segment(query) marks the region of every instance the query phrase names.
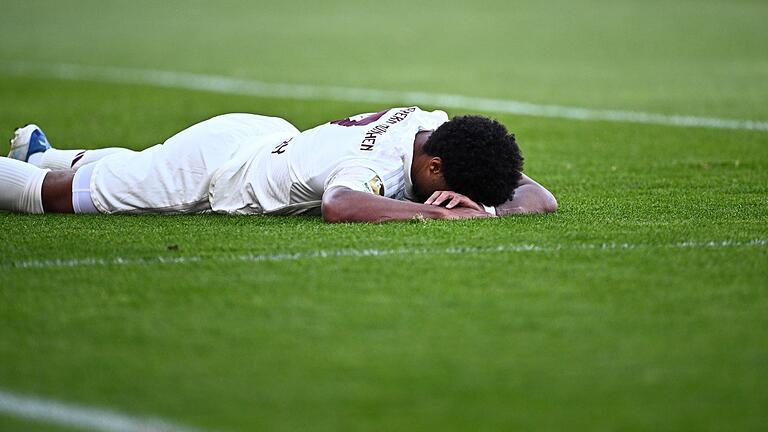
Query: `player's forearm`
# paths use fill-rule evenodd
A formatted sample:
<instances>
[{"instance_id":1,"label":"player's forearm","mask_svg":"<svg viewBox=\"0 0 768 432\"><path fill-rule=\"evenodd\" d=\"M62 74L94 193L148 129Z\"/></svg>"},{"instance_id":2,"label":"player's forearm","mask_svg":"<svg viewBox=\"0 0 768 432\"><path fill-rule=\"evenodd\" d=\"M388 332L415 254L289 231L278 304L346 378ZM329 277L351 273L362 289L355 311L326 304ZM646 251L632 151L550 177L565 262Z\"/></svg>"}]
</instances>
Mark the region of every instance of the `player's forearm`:
<instances>
[{"instance_id":1,"label":"player's forearm","mask_svg":"<svg viewBox=\"0 0 768 432\"><path fill-rule=\"evenodd\" d=\"M324 192L322 203L322 214L325 221L330 223L351 222L371 222L375 223L398 220L408 220L418 216L430 219L441 219L446 217L446 208L396 200L340 187Z\"/></svg>"},{"instance_id":2,"label":"player's forearm","mask_svg":"<svg viewBox=\"0 0 768 432\"><path fill-rule=\"evenodd\" d=\"M527 176L524 175L515 191L512 199L496 207L496 211L498 216L518 214L525 214L548 213L556 211L558 207L557 202L553 194L541 185Z\"/></svg>"}]
</instances>

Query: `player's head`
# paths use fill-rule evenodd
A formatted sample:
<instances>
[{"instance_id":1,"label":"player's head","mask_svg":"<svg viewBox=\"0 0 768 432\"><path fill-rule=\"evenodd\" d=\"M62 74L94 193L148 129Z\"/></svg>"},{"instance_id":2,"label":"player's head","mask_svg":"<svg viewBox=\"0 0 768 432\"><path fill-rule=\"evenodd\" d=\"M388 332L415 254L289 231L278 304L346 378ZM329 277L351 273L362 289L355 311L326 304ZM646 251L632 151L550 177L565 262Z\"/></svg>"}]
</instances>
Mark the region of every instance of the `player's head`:
<instances>
[{"instance_id":1,"label":"player's head","mask_svg":"<svg viewBox=\"0 0 768 432\"><path fill-rule=\"evenodd\" d=\"M523 159L514 135L509 133L504 125L485 116L456 116L437 128L421 147L422 152L430 157L426 168L413 175L414 191L419 199L425 199L436 190L444 189L463 194L475 201L488 205L498 205L508 200L521 177Z\"/></svg>"}]
</instances>

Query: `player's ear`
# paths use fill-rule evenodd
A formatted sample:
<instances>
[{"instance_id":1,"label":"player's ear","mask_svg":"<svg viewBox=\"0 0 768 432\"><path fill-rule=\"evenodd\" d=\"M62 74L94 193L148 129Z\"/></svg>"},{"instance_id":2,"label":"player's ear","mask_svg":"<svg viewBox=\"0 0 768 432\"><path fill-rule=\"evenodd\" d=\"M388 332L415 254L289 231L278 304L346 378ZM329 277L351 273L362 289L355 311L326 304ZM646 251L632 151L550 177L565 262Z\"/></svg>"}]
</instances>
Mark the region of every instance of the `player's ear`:
<instances>
[{"instance_id":1,"label":"player's ear","mask_svg":"<svg viewBox=\"0 0 768 432\"><path fill-rule=\"evenodd\" d=\"M429 173L433 175L442 175L442 161L440 157L432 157L429 162L428 167Z\"/></svg>"}]
</instances>

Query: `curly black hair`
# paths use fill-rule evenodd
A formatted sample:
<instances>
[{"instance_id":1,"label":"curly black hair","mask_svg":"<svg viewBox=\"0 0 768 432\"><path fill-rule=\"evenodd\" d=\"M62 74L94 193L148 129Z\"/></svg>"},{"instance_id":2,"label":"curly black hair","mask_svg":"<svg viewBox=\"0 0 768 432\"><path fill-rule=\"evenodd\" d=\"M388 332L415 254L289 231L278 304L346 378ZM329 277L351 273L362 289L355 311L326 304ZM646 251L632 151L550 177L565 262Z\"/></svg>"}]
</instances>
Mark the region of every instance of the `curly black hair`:
<instances>
[{"instance_id":1,"label":"curly black hair","mask_svg":"<svg viewBox=\"0 0 768 432\"><path fill-rule=\"evenodd\" d=\"M435 130L422 147L427 154L442 158L444 179L451 190L465 195L475 201L491 206L500 204L512 198L514 190L522 176L523 158L515 139L515 135L508 132L505 126L497 121L481 116L468 115L455 117Z\"/></svg>"}]
</instances>

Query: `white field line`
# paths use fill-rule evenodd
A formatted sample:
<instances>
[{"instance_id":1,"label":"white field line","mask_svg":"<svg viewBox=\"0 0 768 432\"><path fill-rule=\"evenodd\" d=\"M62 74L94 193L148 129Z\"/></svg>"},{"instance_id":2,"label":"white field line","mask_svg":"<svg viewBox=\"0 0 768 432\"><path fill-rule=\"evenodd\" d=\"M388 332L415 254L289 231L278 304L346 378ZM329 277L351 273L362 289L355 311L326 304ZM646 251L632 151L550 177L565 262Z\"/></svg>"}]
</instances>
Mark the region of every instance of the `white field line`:
<instances>
[{"instance_id":1,"label":"white field line","mask_svg":"<svg viewBox=\"0 0 768 432\"><path fill-rule=\"evenodd\" d=\"M633 243L565 244L543 246L531 244L503 245L483 247L414 248L382 249L347 249L323 250L289 253L195 256L160 256L137 258L116 257L112 258L82 258L12 261L0 262L0 268L38 269L42 268L116 266L171 265L210 262L248 262L253 263L353 257L376 257L393 255L398 256L433 255L521 253L530 252L548 252L572 250L581 251L613 251L647 249L714 249L737 248L756 248L768 246L768 239L754 239L747 241L689 241L660 245Z\"/></svg>"},{"instance_id":2,"label":"white field line","mask_svg":"<svg viewBox=\"0 0 768 432\"><path fill-rule=\"evenodd\" d=\"M768 131L768 121L761 121L665 114L631 111L594 109L568 106L537 104L512 100L475 97L461 95L412 91L395 91L360 88L267 82L223 76L159 70L91 66L72 64L47 64L23 62L0 63L0 72L8 75L45 77L65 80L147 85L161 87L197 90L229 94L304 100L328 100L350 102L364 102L384 104L427 105L446 109L450 108L495 113L504 113L540 117L548 117L590 121L604 121L654 124L685 127L700 127L726 129Z\"/></svg>"},{"instance_id":3,"label":"white field line","mask_svg":"<svg viewBox=\"0 0 768 432\"><path fill-rule=\"evenodd\" d=\"M97 408L82 406L34 397L17 395L0 389L0 412L12 416L26 418L37 421L85 430L109 432L198 432L199 430L180 425L156 418L138 418L108 410Z\"/></svg>"}]
</instances>

